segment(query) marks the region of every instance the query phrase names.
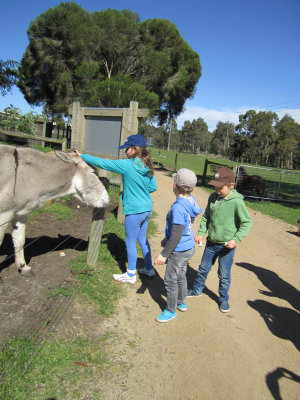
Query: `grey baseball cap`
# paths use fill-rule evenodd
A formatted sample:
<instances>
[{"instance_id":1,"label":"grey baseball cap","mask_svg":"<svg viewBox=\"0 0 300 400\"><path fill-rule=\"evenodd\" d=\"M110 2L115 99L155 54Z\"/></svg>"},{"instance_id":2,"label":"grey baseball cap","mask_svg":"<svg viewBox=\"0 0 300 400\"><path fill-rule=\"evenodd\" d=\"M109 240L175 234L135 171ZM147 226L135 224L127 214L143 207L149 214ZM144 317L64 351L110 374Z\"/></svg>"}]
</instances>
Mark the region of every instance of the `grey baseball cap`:
<instances>
[{"instance_id":1,"label":"grey baseball cap","mask_svg":"<svg viewBox=\"0 0 300 400\"><path fill-rule=\"evenodd\" d=\"M189 188L191 190L193 190L197 183L197 177L195 173L191 170L186 168L182 168L177 171L177 173L173 174L174 182L175 182L177 186L181 187L185 186Z\"/></svg>"}]
</instances>

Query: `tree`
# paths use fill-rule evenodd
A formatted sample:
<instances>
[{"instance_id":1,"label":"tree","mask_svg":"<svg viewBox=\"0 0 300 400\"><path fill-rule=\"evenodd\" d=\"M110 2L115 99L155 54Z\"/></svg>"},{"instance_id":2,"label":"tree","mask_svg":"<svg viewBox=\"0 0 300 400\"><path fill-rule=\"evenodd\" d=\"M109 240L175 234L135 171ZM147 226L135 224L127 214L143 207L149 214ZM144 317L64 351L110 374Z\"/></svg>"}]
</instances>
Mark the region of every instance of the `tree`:
<instances>
[{"instance_id":1,"label":"tree","mask_svg":"<svg viewBox=\"0 0 300 400\"><path fill-rule=\"evenodd\" d=\"M154 142L154 146L157 148L167 148L168 138L168 136L165 129L165 126L161 126L159 127L155 126L155 121L152 119L150 117L148 121L143 120L143 118L140 122L139 127L139 133L146 137L148 140L148 138L152 138Z\"/></svg>"},{"instance_id":2,"label":"tree","mask_svg":"<svg viewBox=\"0 0 300 400\"><path fill-rule=\"evenodd\" d=\"M0 127L1 127L7 130L16 131L25 133L30 134L35 136L38 132L37 123L40 118L38 114L34 112L29 112L24 114L23 115L19 109L11 105L10 107L5 108L1 116L0 123Z\"/></svg>"},{"instance_id":3,"label":"tree","mask_svg":"<svg viewBox=\"0 0 300 400\"><path fill-rule=\"evenodd\" d=\"M171 118L178 116L182 111L186 99L192 97L195 90L195 86L201 75L201 67L198 54L185 42L174 24L166 20L157 19L149 20L144 21L140 26L141 44L142 45L141 80L147 87L159 95L160 102L159 123L167 122L168 117Z\"/></svg>"},{"instance_id":4,"label":"tree","mask_svg":"<svg viewBox=\"0 0 300 400\"><path fill-rule=\"evenodd\" d=\"M190 121L185 121L182 127L180 134L180 152L192 152L193 146L193 139L192 122Z\"/></svg>"},{"instance_id":5,"label":"tree","mask_svg":"<svg viewBox=\"0 0 300 400\"><path fill-rule=\"evenodd\" d=\"M233 145L235 133L234 128L234 124L227 122L226 123L222 122L218 122L216 129L214 130L212 134L211 147L211 151L216 154L225 156L229 156L231 147Z\"/></svg>"},{"instance_id":6,"label":"tree","mask_svg":"<svg viewBox=\"0 0 300 400\"><path fill-rule=\"evenodd\" d=\"M167 149L169 152L172 144L172 147L174 150L173 136L174 138L177 132L177 124L174 118L170 118L168 123L166 127L166 132L168 135L168 144Z\"/></svg>"},{"instance_id":7,"label":"tree","mask_svg":"<svg viewBox=\"0 0 300 400\"><path fill-rule=\"evenodd\" d=\"M189 121L185 121L180 134L181 138L180 142L182 151L186 151L194 153L198 153L201 151L206 152L208 151L211 138L210 134L208 131L208 126L202 118L198 118L197 120Z\"/></svg>"},{"instance_id":8,"label":"tree","mask_svg":"<svg viewBox=\"0 0 300 400\"><path fill-rule=\"evenodd\" d=\"M237 132L246 138L252 140L247 140L248 154L248 161L268 165L268 161L271 154L274 150L276 145L276 133L274 128L278 121L278 117L276 113L263 111L257 113L255 110L250 110L245 114L239 116L239 123L236 128Z\"/></svg>"},{"instance_id":9,"label":"tree","mask_svg":"<svg viewBox=\"0 0 300 400\"><path fill-rule=\"evenodd\" d=\"M141 23L138 15L128 10L110 10L89 13L76 4L68 1L48 10L33 21L28 28L29 44L21 62L21 73L19 86L28 102L35 105L43 103L54 112L65 112L73 100L78 100L87 106L118 107L128 107L130 100L138 101L140 106L150 108L160 124L180 114L186 100L194 94L196 84L201 75L201 67L199 57L181 37L175 25L166 20L150 19Z\"/></svg>"},{"instance_id":10,"label":"tree","mask_svg":"<svg viewBox=\"0 0 300 400\"><path fill-rule=\"evenodd\" d=\"M12 88L16 83L18 75L18 64L16 61L12 60L5 60L7 61L0 60L0 91L2 96L5 96Z\"/></svg>"},{"instance_id":11,"label":"tree","mask_svg":"<svg viewBox=\"0 0 300 400\"><path fill-rule=\"evenodd\" d=\"M300 164L300 124L296 123L294 119L288 115L285 115L278 123L276 126L276 131L278 134L278 139L277 152L279 159L279 166L283 168L296 168L296 164Z\"/></svg>"},{"instance_id":12,"label":"tree","mask_svg":"<svg viewBox=\"0 0 300 400\"><path fill-rule=\"evenodd\" d=\"M206 123L202 118L198 118L197 120L193 120L192 123L192 127L194 139L194 151L195 153L204 152L208 152L211 140L211 135L209 131L208 132L208 127Z\"/></svg>"}]
</instances>

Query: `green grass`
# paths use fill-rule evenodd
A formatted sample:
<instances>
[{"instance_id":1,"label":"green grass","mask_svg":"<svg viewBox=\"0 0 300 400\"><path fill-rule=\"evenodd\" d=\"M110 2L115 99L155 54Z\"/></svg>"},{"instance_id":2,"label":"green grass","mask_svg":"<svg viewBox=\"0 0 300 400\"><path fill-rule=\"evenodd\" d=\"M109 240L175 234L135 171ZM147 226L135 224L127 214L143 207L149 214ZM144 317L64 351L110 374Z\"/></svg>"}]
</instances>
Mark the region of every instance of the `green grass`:
<instances>
[{"instance_id":1,"label":"green grass","mask_svg":"<svg viewBox=\"0 0 300 400\"><path fill-rule=\"evenodd\" d=\"M152 148L151 153L155 166L158 162L163 165L173 168L175 164L175 157L178 153L177 162L177 169L184 168L189 168L193 170L196 174L202 176L204 168L205 160L207 159L212 162L214 162L231 167L236 164L228 160L220 158L212 158L212 157L193 154L179 153L175 151L160 150L158 149Z\"/></svg>"},{"instance_id":2,"label":"green grass","mask_svg":"<svg viewBox=\"0 0 300 400\"><path fill-rule=\"evenodd\" d=\"M47 153L53 151L53 148L52 147L48 147L48 146L43 147L39 144L31 144L30 147L34 149L38 150L44 153Z\"/></svg>"},{"instance_id":3,"label":"green grass","mask_svg":"<svg viewBox=\"0 0 300 400\"><path fill-rule=\"evenodd\" d=\"M112 183L109 187L109 194L111 201L117 203L119 201L120 191L120 187L117 185L112 185Z\"/></svg>"},{"instance_id":4,"label":"green grass","mask_svg":"<svg viewBox=\"0 0 300 400\"><path fill-rule=\"evenodd\" d=\"M67 297L72 295L74 292L75 291L71 288L65 287L61 287L54 289L47 294L46 296L48 299L54 297L59 296L63 296Z\"/></svg>"},{"instance_id":5,"label":"green grass","mask_svg":"<svg viewBox=\"0 0 300 400\"><path fill-rule=\"evenodd\" d=\"M31 148L41 151L41 152L46 153L53 151L53 148L47 146L43 147L39 144L31 144L30 147ZM4 142L5 141L0 141L0 144L9 145L19 147L24 147L24 145L22 145L14 143L14 141L10 141ZM33 138L32 140L34 140L34 135Z\"/></svg>"},{"instance_id":6,"label":"green grass","mask_svg":"<svg viewBox=\"0 0 300 400\"><path fill-rule=\"evenodd\" d=\"M50 204L47 204L43 207L34 211L30 216L29 219L32 219L37 216L43 214L50 214L55 216L56 220L68 220L74 218L76 214L68 207L58 202L54 202Z\"/></svg>"},{"instance_id":7,"label":"green grass","mask_svg":"<svg viewBox=\"0 0 300 400\"><path fill-rule=\"evenodd\" d=\"M33 339L30 341L25 338L15 338L6 343L5 350L1 352L0 361L2 369L9 363L10 367L2 378L0 392L0 398L4 400L24 400L31 399L35 400L56 399L77 399L81 398L81 391L85 384L91 380L97 380L97 377L103 375L103 369L109 367L105 347L105 343L108 337L103 337L94 342L89 341L84 338L78 338L67 341L59 339L53 339L50 341L46 341L37 347ZM91 388L91 394L98 399L97 394Z\"/></svg>"},{"instance_id":8,"label":"green grass","mask_svg":"<svg viewBox=\"0 0 300 400\"><path fill-rule=\"evenodd\" d=\"M291 204L286 204L269 201L250 201L246 200L245 202L248 207L252 209L260 212L264 214L281 220L292 225L297 226L299 225L298 220L300 217L300 206L295 205Z\"/></svg>"}]
</instances>

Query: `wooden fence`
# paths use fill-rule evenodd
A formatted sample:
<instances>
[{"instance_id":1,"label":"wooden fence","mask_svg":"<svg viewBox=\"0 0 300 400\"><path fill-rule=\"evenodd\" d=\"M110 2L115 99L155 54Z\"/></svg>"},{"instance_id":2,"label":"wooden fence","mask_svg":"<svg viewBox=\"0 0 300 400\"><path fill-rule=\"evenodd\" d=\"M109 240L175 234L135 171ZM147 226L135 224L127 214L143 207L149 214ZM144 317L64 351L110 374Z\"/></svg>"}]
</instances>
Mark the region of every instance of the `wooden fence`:
<instances>
[{"instance_id":1,"label":"wooden fence","mask_svg":"<svg viewBox=\"0 0 300 400\"><path fill-rule=\"evenodd\" d=\"M0 130L0 135L2 135L8 137L12 137L20 139L25 141L36 141L41 142L42 147L44 147L46 142L47 143L51 143L60 144L63 151L66 151L67 145L67 138L59 139L55 139L38 136L35 136L14 131L9 131L1 129Z\"/></svg>"}]
</instances>

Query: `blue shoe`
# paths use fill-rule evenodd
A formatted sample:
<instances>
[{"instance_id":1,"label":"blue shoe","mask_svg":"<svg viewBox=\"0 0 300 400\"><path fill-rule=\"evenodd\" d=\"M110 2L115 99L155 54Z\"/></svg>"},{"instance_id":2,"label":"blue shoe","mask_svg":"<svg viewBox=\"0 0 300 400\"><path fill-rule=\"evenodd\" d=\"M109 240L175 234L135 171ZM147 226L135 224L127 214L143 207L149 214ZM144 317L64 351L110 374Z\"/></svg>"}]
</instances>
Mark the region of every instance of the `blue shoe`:
<instances>
[{"instance_id":1,"label":"blue shoe","mask_svg":"<svg viewBox=\"0 0 300 400\"><path fill-rule=\"evenodd\" d=\"M196 292L194 289L190 289L189 291L188 289L187 296L185 296L189 298L192 297L201 297L203 293L202 292L200 293Z\"/></svg>"},{"instance_id":2,"label":"blue shoe","mask_svg":"<svg viewBox=\"0 0 300 400\"><path fill-rule=\"evenodd\" d=\"M176 311L173 313L167 310L164 310L157 318L156 316L156 321L161 323L168 322L176 317L177 315Z\"/></svg>"},{"instance_id":3,"label":"blue shoe","mask_svg":"<svg viewBox=\"0 0 300 400\"><path fill-rule=\"evenodd\" d=\"M181 312L187 311L187 307L185 303L181 304L178 304L177 307L178 310L183 311Z\"/></svg>"},{"instance_id":4,"label":"blue shoe","mask_svg":"<svg viewBox=\"0 0 300 400\"><path fill-rule=\"evenodd\" d=\"M224 300L220 302L219 307L219 308L221 312L226 313L230 311L230 308L228 302L225 300Z\"/></svg>"}]
</instances>

